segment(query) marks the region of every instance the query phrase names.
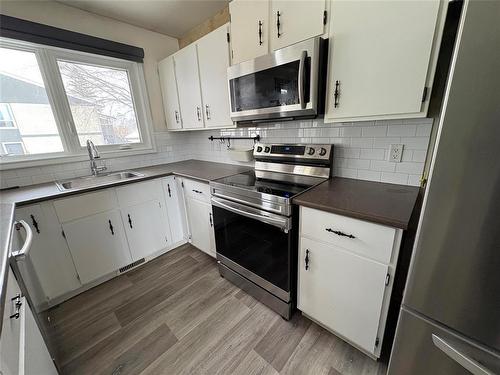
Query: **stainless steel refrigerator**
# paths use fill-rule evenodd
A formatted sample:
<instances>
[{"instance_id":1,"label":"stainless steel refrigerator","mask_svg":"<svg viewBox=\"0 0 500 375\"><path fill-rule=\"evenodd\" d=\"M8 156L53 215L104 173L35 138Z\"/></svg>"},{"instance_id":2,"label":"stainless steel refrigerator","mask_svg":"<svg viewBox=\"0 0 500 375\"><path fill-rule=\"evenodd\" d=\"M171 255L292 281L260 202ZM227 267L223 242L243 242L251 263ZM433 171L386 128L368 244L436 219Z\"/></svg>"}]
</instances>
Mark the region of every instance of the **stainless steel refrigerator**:
<instances>
[{"instance_id":1,"label":"stainless steel refrigerator","mask_svg":"<svg viewBox=\"0 0 500 375\"><path fill-rule=\"evenodd\" d=\"M425 195L407 283L388 371L389 375L419 375L500 374L500 1L471 1L464 2L438 129L436 145L432 158L429 182Z\"/></svg>"}]
</instances>

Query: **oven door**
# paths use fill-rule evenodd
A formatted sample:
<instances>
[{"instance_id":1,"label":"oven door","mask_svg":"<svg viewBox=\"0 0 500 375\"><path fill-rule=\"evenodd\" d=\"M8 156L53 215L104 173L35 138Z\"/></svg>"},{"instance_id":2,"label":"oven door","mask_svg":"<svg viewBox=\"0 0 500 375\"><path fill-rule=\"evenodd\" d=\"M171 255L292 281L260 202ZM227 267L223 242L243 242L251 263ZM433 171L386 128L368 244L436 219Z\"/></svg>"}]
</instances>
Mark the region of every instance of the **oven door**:
<instances>
[{"instance_id":1,"label":"oven door","mask_svg":"<svg viewBox=\"0 0 500 375\"><path fill-rule=\"evenodd\" d=\"M216 197L211 197L217 254L217 259L223 264L286 302L290 302L291 270L291 260L293 245L291 218L285 217Z\"/></svg>"},{"instance_id":2,"label":"oven door","mask_svg":"<svg viewBox=\"0 0 500 375\"><path fill-rule=\"evenodd\" d=\"M318 111L318 82L320 38L313 38L279 50L267 55L232 66L228 68L228 77L232 120L239 122L253 122L264 121L276 118L292 118L300 116L316 116Z\"/></svg>"}]
</instances>

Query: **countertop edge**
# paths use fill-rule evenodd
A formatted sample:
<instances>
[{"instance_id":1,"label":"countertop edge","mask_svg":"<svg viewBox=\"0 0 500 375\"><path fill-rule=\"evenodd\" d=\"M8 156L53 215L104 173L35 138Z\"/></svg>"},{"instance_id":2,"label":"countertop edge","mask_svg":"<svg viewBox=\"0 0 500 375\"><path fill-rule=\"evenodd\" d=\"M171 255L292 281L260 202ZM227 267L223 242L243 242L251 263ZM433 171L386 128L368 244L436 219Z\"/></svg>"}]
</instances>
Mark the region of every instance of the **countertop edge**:
<instances>
[{"instance_id":1,"label":"countertop edge","mask_svg":"<svg viewBox=\"0 0 500 375\"><path fill-rule=\"evenodd\" d=\"M404 230L408 230L408 223L402 222L401 221L388 219L384 217L373 215L368 215L363 213L345 209L329 206L331 207L325 207L324 205L313 203L306 201L300 200L300 196L293 199L293 203L298 206L316 209L321 211L328 212L358 219L371 222L377 224L384 225Z\"/></svg>"}]
</instances>

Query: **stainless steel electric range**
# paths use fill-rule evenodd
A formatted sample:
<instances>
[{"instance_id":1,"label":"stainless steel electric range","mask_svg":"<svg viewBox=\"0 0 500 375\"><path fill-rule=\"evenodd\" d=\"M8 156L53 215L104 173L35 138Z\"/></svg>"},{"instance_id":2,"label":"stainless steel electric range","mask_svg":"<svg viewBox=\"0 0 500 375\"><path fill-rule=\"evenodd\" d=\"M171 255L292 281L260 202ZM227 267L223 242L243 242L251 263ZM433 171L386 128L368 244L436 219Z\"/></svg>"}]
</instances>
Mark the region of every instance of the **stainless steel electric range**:
<instances>
[{"instance_id":1,"label":"stainless steel electric range","mask_svg":"<svg viewBox=\"0 0 500 375\"><path fill-rule=\"evenodd\" d=\"M293 197L325 181L331 176L333 153L333 145L307 145L259 144L254 145L255 170L227 177L210 182L215 236L218 262L220 274L280 314L286 319L290 318L295 307L296 297L296 276L298 229L298 208L292 205Z\"/></svg>"}]
</instances>

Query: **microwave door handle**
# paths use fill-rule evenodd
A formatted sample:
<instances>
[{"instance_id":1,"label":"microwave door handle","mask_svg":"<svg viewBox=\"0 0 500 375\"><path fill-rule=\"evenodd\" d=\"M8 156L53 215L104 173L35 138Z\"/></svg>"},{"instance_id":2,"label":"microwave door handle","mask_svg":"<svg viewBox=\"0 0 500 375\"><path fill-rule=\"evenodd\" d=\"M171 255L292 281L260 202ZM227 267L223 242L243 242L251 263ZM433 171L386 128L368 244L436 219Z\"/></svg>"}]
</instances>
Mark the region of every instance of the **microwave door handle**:
<instances>
[{"instance_id":1,"label":"microwave door handle","mask_svg":"<svg viewBox=\"0 0 500 375\"><path fill-rule=\"evenodd\" d=\"M19 221L15 223L16 229L21 226L25 229L26 233L26 238L24 243L21 249L12 253L12 256L16 259L23 259L27 257L29 253L33 239L33 232L30 226L23 220L19 220Z\"/></svg>"},{"instance_id":2,"label":"microwave door handle","mask_svg":"<svg viewBox=\"0 0 500 375\"><path fill-rule=\"evenodd\" d=\"M277 218L256 214L243 209L232 206L225 203L219 199L212 197L211 201L212 205L222 208L234 213L239 214L246 217L252 218L257 220L280 228L286 232L290 229L287 224L287 220L285 219ZM242 205L237 205L240 207Z\"/></svg>"},{"instance_id":3,"label":"microwave door handle","mask_svg":"<svg viewBox=\"0 0 500 375\"><path fill-rule=\"evenodd\" d=\"M304 78L305 68L305 64L307 55L307 51L302 51L301 54L299 66L298 77L298 85L299 103L302 109L306 109L305 96Z\"/></svg>"}]
</instances>

